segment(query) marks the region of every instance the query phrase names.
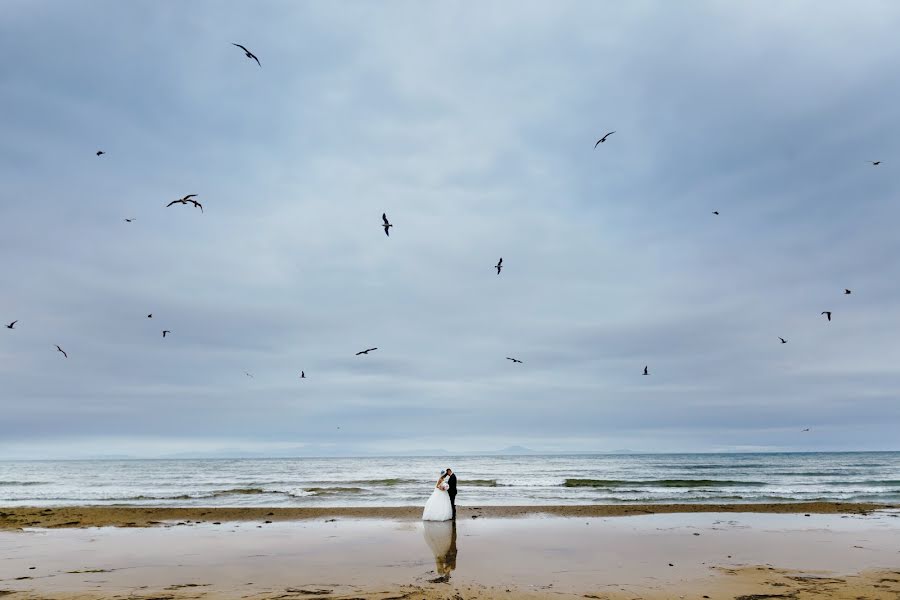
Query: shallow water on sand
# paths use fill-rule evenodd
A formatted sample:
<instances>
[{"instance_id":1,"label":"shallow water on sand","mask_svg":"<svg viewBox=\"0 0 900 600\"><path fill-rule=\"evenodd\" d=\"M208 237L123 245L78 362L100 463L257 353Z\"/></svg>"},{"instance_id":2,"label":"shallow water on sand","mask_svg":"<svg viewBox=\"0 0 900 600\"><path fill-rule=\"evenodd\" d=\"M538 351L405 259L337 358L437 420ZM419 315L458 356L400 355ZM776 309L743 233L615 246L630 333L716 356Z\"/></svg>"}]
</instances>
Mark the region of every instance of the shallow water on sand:
<instances>
[{"instance_id":1,"label":"shallow water on sand","mask_svg":"<svg viewBox=\"0 0 900 600\"><path fill-rule=\"evenodd\" d=\"M156 528L32 530L0 533L0 578L3 589L41 593L101 590L107 595L141 588L160 589L173 586L201 586L219 596L243 596L299 586L363 586L421 584L440 578L461 585L471 584L566 591L657 588L711 576L713 567L772 564L782 568L849 573L872 568L900 569L900 520L895 513L881 512L866 516L816 515L698 514L658 515L623 518L549 518L464 520L456 524L359 520L326 522L189 524Z\"/></svg>"}]
</instances>

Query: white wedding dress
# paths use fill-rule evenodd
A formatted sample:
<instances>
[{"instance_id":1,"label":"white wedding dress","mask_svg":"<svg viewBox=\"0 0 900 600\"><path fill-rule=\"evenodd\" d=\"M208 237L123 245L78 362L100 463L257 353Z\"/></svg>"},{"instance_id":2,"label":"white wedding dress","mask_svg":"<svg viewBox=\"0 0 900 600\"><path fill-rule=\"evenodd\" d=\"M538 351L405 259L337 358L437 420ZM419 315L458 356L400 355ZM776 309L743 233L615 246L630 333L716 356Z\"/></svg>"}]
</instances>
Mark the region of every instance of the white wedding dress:
<instances>
[{"instance_id":1,"label":"white wedding dress","mask_svg":"<svg viewBox=\"0 0 900 600\"><path fill-rule=\"evenodd\" d=\"M452 507L449 495L447 491L449 487L447 483L442 483L440 487L436 487L426 503L423 513L423 521L448 521L452 519Z\"/></svg>"}]
</instances>

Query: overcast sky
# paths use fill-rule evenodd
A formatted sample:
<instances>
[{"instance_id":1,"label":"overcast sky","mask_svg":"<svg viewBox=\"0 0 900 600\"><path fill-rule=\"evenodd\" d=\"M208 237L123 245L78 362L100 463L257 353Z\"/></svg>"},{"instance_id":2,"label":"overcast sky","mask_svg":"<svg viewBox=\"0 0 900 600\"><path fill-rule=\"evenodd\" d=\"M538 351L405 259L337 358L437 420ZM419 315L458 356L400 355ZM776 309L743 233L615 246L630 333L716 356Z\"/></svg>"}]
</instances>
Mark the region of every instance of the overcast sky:
<instances>
[{"instance_id":1,"label":"overcast sky","mask_svg":"<svg viewBox=\"0 0 900 600\"><path fill-rule=\"evenodd\" d=\"M0 335L0 458L170 454L183 452L360 453L443 448L454 452L522 445L541 450L634 450L657 451L896 449L900 420L900 35L900 7L896 3L442 2L53 2L5 0L0 18L0 258L0 320L20 322ZM205 211L167 202L195 192ZM231 43L243 43L260 58L261 69ZM394 226L388 239L379 225L384 210ZM594 142L611 129L617 132L595 150Z\"/></svg>"}]
</instances>

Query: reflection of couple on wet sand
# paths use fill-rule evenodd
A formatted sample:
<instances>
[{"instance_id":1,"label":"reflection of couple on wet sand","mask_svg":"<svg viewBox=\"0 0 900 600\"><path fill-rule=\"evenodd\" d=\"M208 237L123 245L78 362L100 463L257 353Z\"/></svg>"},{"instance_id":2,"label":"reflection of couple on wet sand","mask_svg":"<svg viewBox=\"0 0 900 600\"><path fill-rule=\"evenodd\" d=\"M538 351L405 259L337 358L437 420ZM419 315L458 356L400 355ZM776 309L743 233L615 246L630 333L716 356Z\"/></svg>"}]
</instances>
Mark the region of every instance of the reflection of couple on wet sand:
<instances>
[{"instance_id":1,"label":"reflection of couple on wet sand","mask_svg":"<svg viewBox=\"0 0 900 600\"><path fill-rule=\"evenodd\" d=\"M436 569L438 577L431 582L435 583L449 581L451 572L456 568L457 550L456 513L455 500L457 493L457 479L451 468L446 468L440 475L423 511L424 531L425 540L435 557Z\"/></svg>"},{"instance_id":2,"label":"reflection of couple on wet sand","mask_svg":"<svg viewBox=\"0 0 900 600\"><path fill-rule=\"evenodd\" d=\"M436 583L449 581L451 572L456 569L457 553L457 534L455 521L446 521L440 522L424 521L424 537L435 558L435 569L439 577L431 582Z\"/></svg>"}]
</instances>

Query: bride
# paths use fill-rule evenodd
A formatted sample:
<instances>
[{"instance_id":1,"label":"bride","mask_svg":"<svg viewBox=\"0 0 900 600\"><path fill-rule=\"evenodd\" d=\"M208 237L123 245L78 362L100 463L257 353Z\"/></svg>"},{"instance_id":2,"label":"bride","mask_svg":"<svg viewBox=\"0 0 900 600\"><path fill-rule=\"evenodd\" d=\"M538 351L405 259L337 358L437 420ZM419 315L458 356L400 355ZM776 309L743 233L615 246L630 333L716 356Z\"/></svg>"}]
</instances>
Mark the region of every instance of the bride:
<instances>
[{"instance_id":1,"label":"bride","mask_svg":"<svg viewBox=\"0 0 900 600\"><path fill-rule=\"evenodd\" d=\"M452 507L450 498L448 493L449 485L444 481L447 475L447 471L442 471L432 494L426 503L423 513L423 521L448 521L452 519Z\"/></svg>"}]
</instances>

